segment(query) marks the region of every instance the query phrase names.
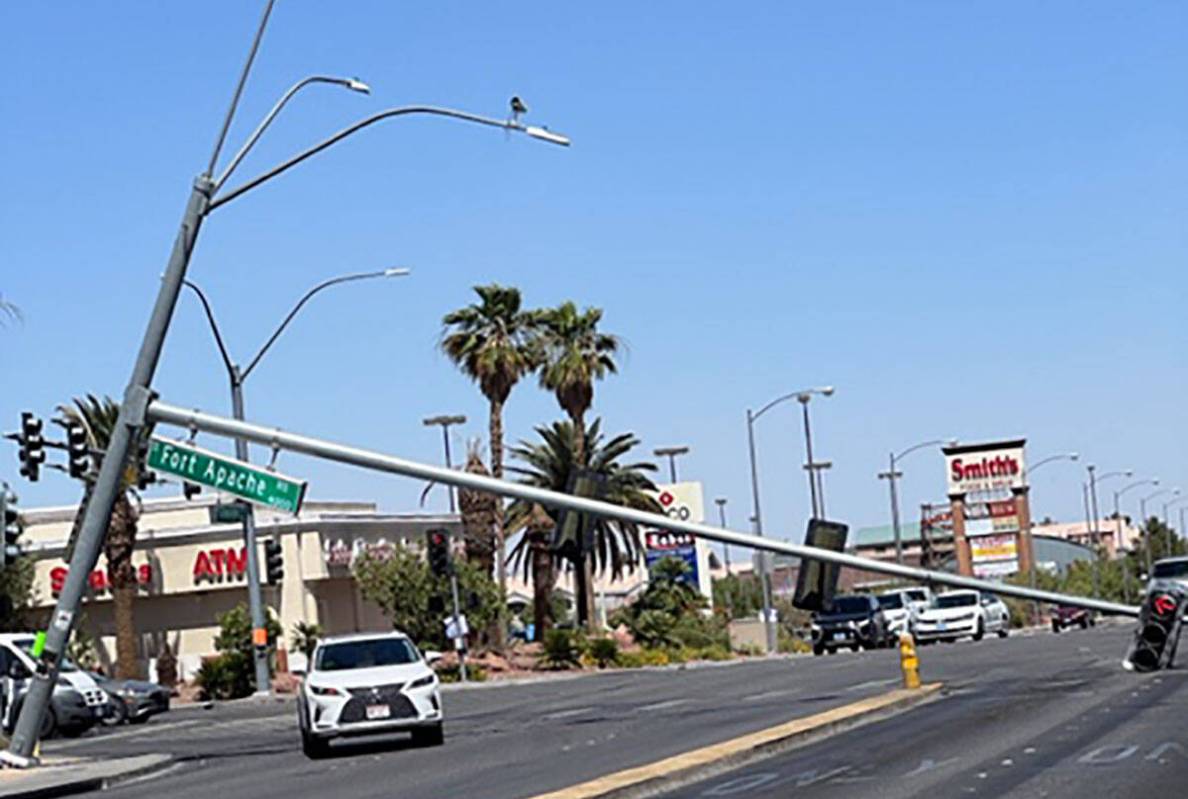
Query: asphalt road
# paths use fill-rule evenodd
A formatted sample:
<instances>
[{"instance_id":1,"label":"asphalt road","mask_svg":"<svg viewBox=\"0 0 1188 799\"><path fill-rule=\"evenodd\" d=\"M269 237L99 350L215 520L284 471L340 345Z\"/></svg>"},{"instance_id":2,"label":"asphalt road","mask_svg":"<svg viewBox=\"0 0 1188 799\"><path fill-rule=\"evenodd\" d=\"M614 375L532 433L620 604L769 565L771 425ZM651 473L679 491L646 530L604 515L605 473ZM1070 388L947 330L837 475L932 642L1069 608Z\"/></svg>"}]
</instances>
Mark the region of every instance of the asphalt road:
<instances>
[{"instance_id":1,"label":"asphalt road","mask_svg":"<svg viewBox=\"0 0 1188 799\"><path fill-rule=\"evenodd\" d=\"M330 759L310 762L300 754L292 704L231 705L209 710L177 710L144 726L96 732L79 740L47 742L45 753L99 756L171 751L180 761L169 773L108 791L120 799L239 797L263 798L319 795L440 799L443 795L511 799L528 797L849 703L899 685L897 652L885 650L820 658L803 657L674 670L617 672L568 680L447 692L447 742L440 748L414 749L403 736L337 744ZM721 794L723 777L673 796L788 796L775 780L802 782L821 796L866 796L862 789L909 796L928 785L964 786L968 780L983 795L1006 795L1026 769L1058 756L1076 762L1122 723L1133 726L1134 745L1146 747L1116 761L1145 759L1160 743L1148 741L1167 716L1161 703L1183 684L1179 674L1145 679L1126 674L1118 668L1129 627L922 647L922 669L925 680L944 680L954 695L899 716L762 763L729 779L779 773L739 792ZM816 784L794 775L801 766L818 771ZM928 777L912 784L901 776L918 769ZM1156 758L1176 763L1177 751L1165 750ZM1019 764L1014 769L996 763L1009 757Z\"/></svg>"},{"instance_id":2,"label":"asphalt road","mask_svg":"<svg viewBox=\"0 0 1188 799\"><path fill-rule=\"evenodd\" d=\"M1115 630L1066 633L1052 650L1039 657L1019 661L1014 669L996 666L954 682L948 696L904 714L855 729L664 795L668 799L830 797L893 799L918 796L1055 797L1176 797L1188 795L1188 731L1183 710L1188 706L1188 670L1179 669L1153 675L1132 675L1118 668L1123 637Z\"/></svg>"}]
</instances>

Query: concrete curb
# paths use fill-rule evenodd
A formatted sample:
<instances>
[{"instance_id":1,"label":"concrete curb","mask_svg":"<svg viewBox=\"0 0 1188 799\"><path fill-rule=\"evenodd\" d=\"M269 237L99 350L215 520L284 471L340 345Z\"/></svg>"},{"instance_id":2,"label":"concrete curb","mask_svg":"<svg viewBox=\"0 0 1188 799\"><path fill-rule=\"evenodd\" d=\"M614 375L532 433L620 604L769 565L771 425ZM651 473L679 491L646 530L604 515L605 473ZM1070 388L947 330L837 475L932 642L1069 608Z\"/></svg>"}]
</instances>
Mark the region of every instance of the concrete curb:
<instances>
[{"instance_id":1,"label":"concrete curb","mask_svg":"<svg viewBox=\"0 0 1188 799\"><path fill-rule=\"evenodd\" d=\"M55 765L49 763L37 768L22 772L12 772L0 777L0 797L7 799L48 799L105 789L133 779L148 776L174 765L174 756L167 754L151 754L112 760L73 760Z\"/></svg>"},{"instance_id":2,"label":"concrete curb","mask_svg":"<svg viewBox=\"0 0 1188 799\"><path fill-rule=\"evenodd\" d=\"M745 763L771 756L819 738L898 713L936 697L943 687L939 682L914 690L900 689L723 742L687 752L646 765L625 770L553 792L536 796L530 799L646 799L735 768Z\"/></svg>"}]
</instances>

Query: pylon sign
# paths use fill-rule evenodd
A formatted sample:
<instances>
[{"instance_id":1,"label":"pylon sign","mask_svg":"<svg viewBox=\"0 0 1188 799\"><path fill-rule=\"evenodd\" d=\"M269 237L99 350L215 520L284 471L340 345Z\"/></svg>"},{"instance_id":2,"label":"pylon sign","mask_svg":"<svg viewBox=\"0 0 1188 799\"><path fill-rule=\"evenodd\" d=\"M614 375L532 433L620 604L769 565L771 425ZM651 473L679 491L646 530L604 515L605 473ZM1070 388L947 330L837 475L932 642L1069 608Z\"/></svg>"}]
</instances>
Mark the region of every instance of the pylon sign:
<instances>
[{"instance_id":1,"label":"pylon sign","mask_svg":"<svg viewBox=\"0 0 1188 799\"><path fill-rule=\"evenodd\" d=\"M655 528L643 530L646 565L650 573L655 564L665 558L676 558L686 563L691 570L686 580L712 601L712 587L709 569L709 549L704 539L684 533ZM696 523L704 522L704 502L701 482L683 482L659 486L655 497L666 516L682 521Z\"/></svg>"}]
</instances>

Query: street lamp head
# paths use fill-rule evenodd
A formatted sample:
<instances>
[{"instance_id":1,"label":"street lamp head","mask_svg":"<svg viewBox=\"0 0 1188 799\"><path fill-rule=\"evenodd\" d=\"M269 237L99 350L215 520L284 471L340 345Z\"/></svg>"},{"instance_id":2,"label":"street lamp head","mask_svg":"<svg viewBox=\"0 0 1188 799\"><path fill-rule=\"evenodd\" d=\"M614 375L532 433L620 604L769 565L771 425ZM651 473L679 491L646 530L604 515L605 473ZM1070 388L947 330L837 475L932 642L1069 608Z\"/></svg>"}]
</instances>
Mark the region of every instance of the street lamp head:
<instances>
[{"instance_id":1,"label":"street lamp head","mask_svg":"<svg viewBox=\"0 0 1188 799\"><path fill-rule=\"evenodd\" d=\"M1079 453L1073 452L1068 454L1068 460L1075 461L1079 460Z\"/></svg>"},{"instance_id":2,"label":"street lamp head","mask_svg":"<svg viewBox=\"0 0 1188 799\"><path fill-rule=\"evenodd\" d=\"M570 146L571 142L569 138L561 134L550 131L546 128L534 126L524 126L523 131L529 136L544 141L566 147Z\"/></svg>"},{"instance_id":3,"label":"street lamp head","mask_svg":"<svg viewBox=\"0 0 1188 799\"><path fill-rule=\"evenodd\" d=\"M384 277L406 276L411 274L411 269L403 267L391 267L383 270L382 275Z\"/></svg>"},{"instance_id":4,"label":"street lamp head","mask_svg":"<svg viewBox=\"0 0 1188 799\"><path fill-rule=\"evenodd\" d=\"M344 80L344 85L348 88L354 91L365 94L370 94L371 90L368 84L355 77Z\"/></svg>"},{"instance_id":5,"label":"street lamp head","mask_svg":"<svg viewBox=\"0 0 1188 799\"><path fill-rule=\"evenodd\" d=\"M441 415L423 419L424 426L449 425L458 425L466 423L467 417L463 415Z\"/></svg>"},{"instance_id":6,"label":"street lamp head","mask_svg":"<svg viewBox=\"0 0 1188 799\"><path fill-rule=\"evenodd\" d=\"M835 387L831 385L825 386L818 389L819 393L820 393L824 396L830 396L835 392Z\"/></svg>"},{"instance_id":7,"label":"street lamp head","mask_svg":"<svg viewBox=\"0 0 1188 799\"><path fill-rule=\"evenodd\" d=\"M950 437L944 441L946 446L950 447L954 447L959 444L959 440L955 437Z\"/></svg>"},{"instance_id":8,"label":"street lamp head","mask_svg":"<svg viewBox=\"0 0 1188 799\"><path fill-rule=\"evenodd\" d=\"M1127 477L1131 477L1134 473L1133 469L1126 469L1123 474Z\"/></svg>"},{"instance_id":9,"label":"street lamp head","mask_svg":"<svg viewBox=\"0 0 1188 799\"><path fill-rule=\"evenodd\" d=\"M714 501L718 506L723 506L727 504L727 498L723 497L717 497Z\"/></svg>"}]
</instances>

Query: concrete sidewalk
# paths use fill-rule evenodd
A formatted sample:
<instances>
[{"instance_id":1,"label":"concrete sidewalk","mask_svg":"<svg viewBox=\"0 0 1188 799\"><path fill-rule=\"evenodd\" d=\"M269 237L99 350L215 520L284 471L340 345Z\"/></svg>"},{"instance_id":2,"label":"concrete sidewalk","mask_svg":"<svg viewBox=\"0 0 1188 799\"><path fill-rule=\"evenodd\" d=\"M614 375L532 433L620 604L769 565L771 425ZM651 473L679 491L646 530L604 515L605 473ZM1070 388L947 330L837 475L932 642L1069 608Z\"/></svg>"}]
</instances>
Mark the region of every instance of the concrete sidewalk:
<instances>
[{"instance_id":1,"label":"concrete sidewalk","mask_svg":"<svg viewBox=\"0 0 1188 799\"><path fill-rule=\"evenodd\" d=\"M46 756L39 767L25 770L15 769L0 769L0 797L7 799L44 799L103 789L121 782L148 775L167 768L173 763L173 756L166 754L149 754L133 757L110 759L95 759Z\"/></svg>"}]
</instances>

